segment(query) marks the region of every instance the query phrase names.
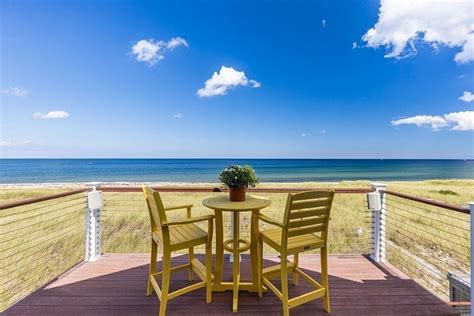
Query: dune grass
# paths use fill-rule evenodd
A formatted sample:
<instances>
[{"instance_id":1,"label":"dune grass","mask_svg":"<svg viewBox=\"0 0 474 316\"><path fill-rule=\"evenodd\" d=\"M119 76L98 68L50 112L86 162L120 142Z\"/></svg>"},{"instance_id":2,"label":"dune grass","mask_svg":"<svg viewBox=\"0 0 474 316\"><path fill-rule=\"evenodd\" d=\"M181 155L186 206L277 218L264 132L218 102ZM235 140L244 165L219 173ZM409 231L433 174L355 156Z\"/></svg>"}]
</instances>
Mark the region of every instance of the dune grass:
<instances>
[{"instance_id":1,"label":"dune grass","mask_svg":"<svg viewBox=\"0 0 474 316\"><path fill-rule=\"evenodd\" d=\"M103 215L103 251L108 252L147 252L149 248L149 220L146 206L141 193L105 193L105 205ZM332 213L331 232L332 236L329 248L332 253L365 253L369 251L370 218L365 205L365 194L345 194L336 196ZM161 193L165 205L193 204L193 216L198 216L214 213L202 205L202 200L211 196L224 193ZM272 200L272 205L261 212L282 222L287 195L280 193L258 194ZM250 213L243 213L241 217L241 236L249 239ZM224 214L224 238L230 238L230 214ZM169 220L182 218L186 215L185 211L176 210L168 213ZM261 223L261 229L266 229L265 224ZM202 223L202 228L206 229L206 223ZM198 253L204 249L197 248ZM271 253L270 247L266 252Z\"/></svg>"},{"instance_id":2,"label":"dune grass","mask_svg":"<svg viewBox=\"0 0 474 316\"><path fill-rule=\"evenodd\" d=\"M0 203L22 200L22 199L38 197L53 194L63 192L72 189L68 187L59 187L57 188L1 188L0 193Z\"/></svg>"}]
</instances>

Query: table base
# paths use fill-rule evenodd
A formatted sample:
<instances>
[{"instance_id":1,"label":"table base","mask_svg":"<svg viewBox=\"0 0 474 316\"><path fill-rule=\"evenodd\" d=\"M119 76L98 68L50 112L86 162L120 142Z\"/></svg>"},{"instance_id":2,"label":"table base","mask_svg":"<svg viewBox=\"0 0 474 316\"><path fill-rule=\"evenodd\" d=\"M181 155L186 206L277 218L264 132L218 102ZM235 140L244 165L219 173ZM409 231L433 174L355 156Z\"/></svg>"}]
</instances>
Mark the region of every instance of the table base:
<instances>
[{"instance_id":1,"label":"table base","mask_svg":"<svg viewBox=\"0 0 474 316\"><path fill-rule=\"evenodd\" d=\"M219 284L214 284L212 290L216 292L220 292L231 291L233 290L234 282L222 282ZM254 293L258 292L258 287L251 282L250 281L248 282L239 282L239 291L245 291L249 292ZM263 291L266 292L267 290L265 286L263 286Z\"/></svg>"},{"instance_id":2,"label":"table base","mask_svg":"<svg viewBox=\"0 0 474 316\"><path fill-rule=\"evenodd\" d=\"M270 205L270 201L267 199L248 196L245 202L229 202L228 198L224 196L220 196L207 199L203 201L203 205L212 209L215 211L216 236L216 250L215 273L214 284L212 290L216 292L232 291L232 311L235 313L238 309L238 296L240 291L245 291L254 293L258 293L258 273L257 269L258 261L258 222L257 217L261 209ZM251 281L241 282L240 265L240 253L250 249L251 269ZM239 216L240 212L251 212L250 241L239 238ZM232 260L232 282L222 282L224 263L224 251L230 252L234 260ZM230 240L224 241L223 220L222 214L225 211L232 212L232 235ZM244 244L243 248L240 244Z\"/></svg>"}]
</instances>

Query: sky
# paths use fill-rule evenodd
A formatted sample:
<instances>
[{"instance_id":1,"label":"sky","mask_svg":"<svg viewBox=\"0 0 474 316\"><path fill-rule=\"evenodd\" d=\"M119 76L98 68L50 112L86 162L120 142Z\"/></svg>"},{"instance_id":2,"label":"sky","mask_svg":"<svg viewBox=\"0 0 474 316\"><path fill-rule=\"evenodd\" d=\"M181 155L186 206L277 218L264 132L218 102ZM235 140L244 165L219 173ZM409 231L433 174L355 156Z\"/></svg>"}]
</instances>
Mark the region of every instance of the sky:
<instances>
[{"instance_id":1,"label":"sky","mask_svg":"<svg viewBox=\"0 0 474 316\"><path fill-rule=\"evenodd\" d=\"M71 158L75 157L120 158L386 158L474 158L474 1L404 0L312 1L20 1L2 0L0 4L0 156L4 158Z\"/></svg>"}]
</instances>

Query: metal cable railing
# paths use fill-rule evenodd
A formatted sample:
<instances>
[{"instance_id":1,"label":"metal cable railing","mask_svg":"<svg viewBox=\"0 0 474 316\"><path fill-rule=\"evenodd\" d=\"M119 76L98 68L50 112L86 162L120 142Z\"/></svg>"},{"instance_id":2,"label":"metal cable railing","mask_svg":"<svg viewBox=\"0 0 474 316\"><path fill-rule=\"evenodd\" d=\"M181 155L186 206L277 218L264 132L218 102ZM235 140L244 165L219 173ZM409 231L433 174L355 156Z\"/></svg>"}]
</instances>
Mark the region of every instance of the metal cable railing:
<instances>
[{"instance_id":1,"label":"metal cable railing","mask_svg":"<svg viewBox=\"0 0 474 316\"><path fill-rule=\"evenodd\" d=\"M0 312L27 295L63 273L84 259L85 219L86 200L84 190L82 189L48 196L1 204L0 219Z\"/></svg>"},{"instance_id":2,"label":"metal cable railing","mask_svg":"<svg viewBox=\"0 0 474 316\"><path fill-rule=\"evenodd\" d=\"M384 224L382 229L385 235L384 249L386 260L444 301L456 300L453 296L453 289L458 279L466 280L470 275L470 214L463 208L458 208L460 212L455 212L454 206L444 207L441 202L424 199L417 199L400 193L385 191L384 202L381 214L384 218ZM466 308L466 304L461 304L462 308Z\"/></svg>"}]
</instances>

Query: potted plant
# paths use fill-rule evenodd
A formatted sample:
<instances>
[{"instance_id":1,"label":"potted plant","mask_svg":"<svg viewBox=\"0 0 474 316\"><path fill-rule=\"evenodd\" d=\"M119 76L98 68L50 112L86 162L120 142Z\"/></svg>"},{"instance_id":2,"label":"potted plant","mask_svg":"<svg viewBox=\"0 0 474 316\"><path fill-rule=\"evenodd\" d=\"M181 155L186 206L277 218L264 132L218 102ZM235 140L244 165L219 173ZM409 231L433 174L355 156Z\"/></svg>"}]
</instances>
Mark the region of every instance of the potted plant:
<instances>
[{"instance_id":1,"label":"potted plant","mask_svg":"<svg viewBox=\"0 0 474 316\"><path fill-rule=\"evenodd\" d=\"M230 201L245 201L245 197L246 191L248 187L255 187L259 181L253 168L247 165L243 166L239 165L230 165L229 167L225 168L222 172L219 177L220 182L224 185L224 187L229 189L229 193Z\"/></svg>"}]
</instances>

